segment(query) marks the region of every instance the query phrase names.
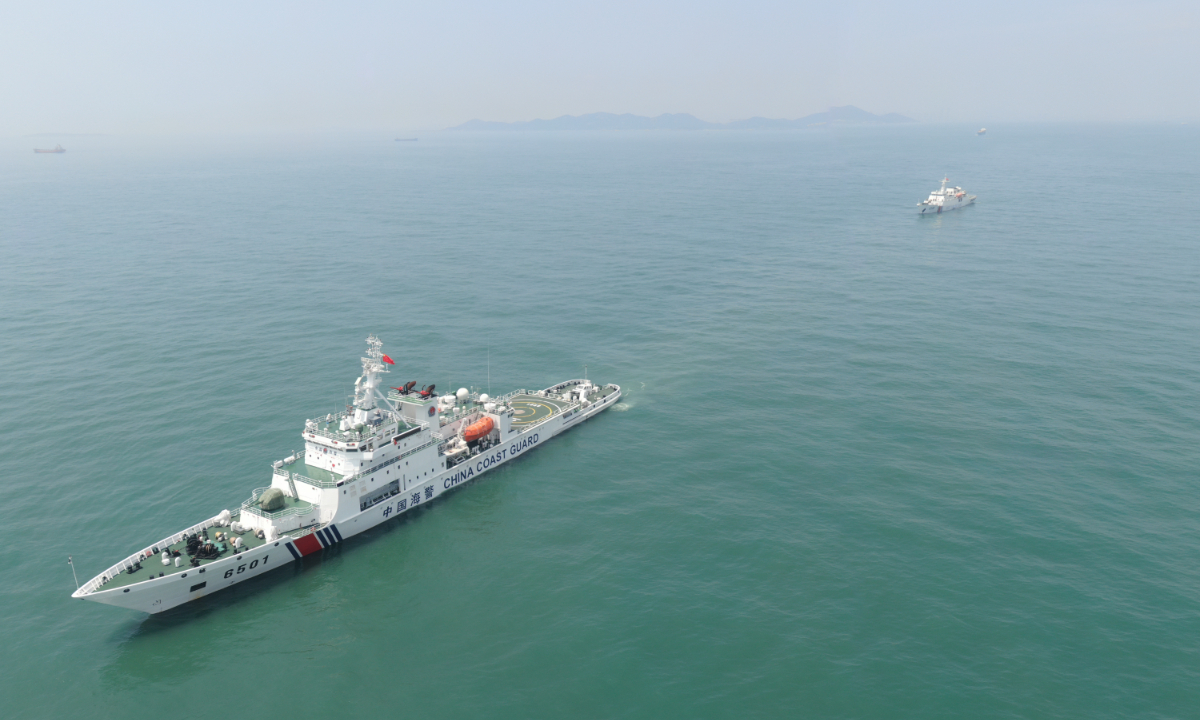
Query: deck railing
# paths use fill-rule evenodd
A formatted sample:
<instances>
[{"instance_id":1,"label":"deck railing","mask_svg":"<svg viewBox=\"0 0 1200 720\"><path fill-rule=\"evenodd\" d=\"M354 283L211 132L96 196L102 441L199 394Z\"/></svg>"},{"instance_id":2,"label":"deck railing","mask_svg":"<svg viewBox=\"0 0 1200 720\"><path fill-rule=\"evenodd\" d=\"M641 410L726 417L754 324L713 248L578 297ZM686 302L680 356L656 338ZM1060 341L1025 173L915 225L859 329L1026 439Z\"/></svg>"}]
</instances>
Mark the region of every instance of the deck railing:
<instances>
[{"instance_id":1,"label":"deck railing","mask_svg":"<svg viewBox=\"0 0 1200 720\"><path fill-rule=\"evenodd\" d=\"M441 443L442 439L438 436L391 459L344 479L343 483L353 481L376 472L401 460L434 445Z\"/></svg>"},{"instance_id":2,"label":"deck railing","mask_svg":"<svg viewBox=\"0 0 1200 720\"><path fill-rule=\"evenodd\" d=\"M153 555L149 558L143 557L143 553L156 547L161 551L165 548L182 541L188 535L195 534L217 525L218 515L154 543L118 562L81 586L77 592L86 594L97 591L123 571L127 571L133 568L134 564L153 559Z\"/></svg>"},{"instance_id":3,"label":"deck railing","mask_svg":"<svg viewBox=\"0 0 1200 720\"><path fill-rule=\"evenodd\" d=\"M378 432L381 427L396 422L398 432L401 425L411 425L398 413L380 408L383 414L381 420L378 424L367 422L362 430L341 430L339 426L342 419L353 415L344 412L340 412L334 415L332 421L328 423L329 428L338 429L323 429L319 425L327 423L324 418L313 420L319 426L311 429L305 428L304 432L340 442L350 441L361 442L375 437L384 438L391 432Z\"/></svg>"},{"instance_id":4,"label":"deck railing","mask_svg":"<svg viewBox=\"0 0 1200 720\"><path fill-rule=\"evenodd\" d=\"M291 473L291 478L295 481L301 482L312 486L324 489L334 488L338 486L338 480L319 480L297 473Z\"/></svg>"},{"instance_id":5,"label":"deck railing","mask_svg":"<svg viewBox=\"0 0 1200 720\"><path fill-rule=\"evenodd\" d=\"M276 520L289 517L306 515L315 512L319 512L319 505L309 503L309 507L305 508L299 507L288 508L278 511L266 511L254 505L254 504L268 488L258 488L253 491L251 498L241 503L241 512L271 520Z\"/></svg>"},{"instance_id":6,"label":"deck railing","mask_svg":"<svg viewBox=\"0 0 1200 720\"><path fill-rule=\"evenodd\" d=\"M510 400L518 395L525 394L529 394L527 390L524 389L520 389L495 398L489 398L489 402L495 402L498 404L505 404Z\"/></svg>"}]
</instances>

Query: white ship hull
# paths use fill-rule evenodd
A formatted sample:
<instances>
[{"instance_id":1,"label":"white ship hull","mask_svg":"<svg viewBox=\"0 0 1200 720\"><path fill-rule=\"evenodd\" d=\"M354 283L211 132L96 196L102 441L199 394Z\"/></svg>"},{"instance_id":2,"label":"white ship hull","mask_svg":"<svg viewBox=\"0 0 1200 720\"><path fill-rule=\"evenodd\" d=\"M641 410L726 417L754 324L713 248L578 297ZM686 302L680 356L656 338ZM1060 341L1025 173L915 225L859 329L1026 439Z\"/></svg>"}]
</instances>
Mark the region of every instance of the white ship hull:
<instances>
[{"instance_id":1,"label":"white ship hull","mask_svg":"<svg viewBox=\"0 0 1200 720\"><path fill-rule=\"evenodd\" d=\"M930 214L937 214L950 211L971 205L975 202L977 196L969 195L962 198L949 198L940 204L935 204L927 202L923 202L918 205L918 213L923 215Z\"/></svg>"},{"instance_id":2,"label":"white ship hull","mask_svg":"<svg viewBox=\"0 0 1200 720\"><path fill-rule=\"evenodd\" d=\"M158 613L211 594L279 568L345 540L425 504L530 451L569 428L613 406L621 396L619 386L604 386L609 393L594 403L558 401L552 390L570 389L574 380L537 394L552 398L557 407L548 417L501 438L499 442L455 464L438 455L433 471L410 478L401 474L399 460L412 457L412 465L432 460L438 441L419 436L414 437L415 448L361 474L313 492L323 493L321 507L333 507L332 517L266 541L265 544L208 563L200 567L166 567L172 574L156 577L160 561L156 554L145 558L143 553L132 555L85 584L72 596L149 613ZM221 527L214 518L161 541L156 547L169 547L187 534ZM135 583L127 572L133 563L145 563L149 569L146 579ZM109 588L105 587L119 576L125 585ZM380 490L394 487L394 491L377 498Z\"/></svg>"},{"instance_id":3,"label":"white ship hull","mask_svg":"<svg viewBox=\"0 0 1200 720\"><path fill-rule=\"evenodd\" d=\"M282 539L267 547L259 548L209 564L199 569L160 578L153 578L125 588L117 588L84 594L77 592L71 596L149 613L158 613L210 594L291 563L295 558L285 546L288 542Z\"/></svg>"}]
</instances>

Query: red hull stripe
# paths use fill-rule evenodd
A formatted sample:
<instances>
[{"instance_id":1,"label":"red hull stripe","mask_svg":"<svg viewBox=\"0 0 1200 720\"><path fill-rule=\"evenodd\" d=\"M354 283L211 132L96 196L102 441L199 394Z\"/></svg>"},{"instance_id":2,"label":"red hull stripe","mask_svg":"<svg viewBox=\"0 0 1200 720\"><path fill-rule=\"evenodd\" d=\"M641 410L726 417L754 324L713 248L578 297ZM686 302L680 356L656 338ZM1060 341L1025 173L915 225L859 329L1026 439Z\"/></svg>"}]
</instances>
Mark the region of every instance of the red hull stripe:
<instances>
[{"instance_id":1,"label":"red hull stripe","mask_svg":"<svg viewBox=\"0 0 1200 720\"><path fill-rule=\"evenodd\" d=\"M321 543L314 535L310 534L295 540L293 543L300 552L303 557L321 550Z\"/></svg>"}]
</instances>

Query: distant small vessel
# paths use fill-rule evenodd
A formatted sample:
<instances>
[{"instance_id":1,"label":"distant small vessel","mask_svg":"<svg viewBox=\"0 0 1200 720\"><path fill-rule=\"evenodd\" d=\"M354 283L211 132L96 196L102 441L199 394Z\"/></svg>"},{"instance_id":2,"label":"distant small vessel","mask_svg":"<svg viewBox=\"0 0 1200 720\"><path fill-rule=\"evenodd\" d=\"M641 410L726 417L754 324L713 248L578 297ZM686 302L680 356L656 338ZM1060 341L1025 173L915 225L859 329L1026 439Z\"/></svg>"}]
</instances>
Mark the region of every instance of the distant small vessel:
<instances>
[{"instance_id":1,"label":"distant small vessel","mask_svg":"<svg viewBox=\"0 0 1200 720\"><path fill-rule=\"evenodd\" d=\"M982 135L986 134L987 130L986 128L981 128L978 132L977 130L977 135Z\"/></svg>"},{"instance_id":2,"label":"distant small vessel","mask_svg":"<svg viewBox=\"0 0 1200 720\"><path fill-rule=\"evenodd\" d=\"M961 187L946 188L948 177L941 180L941 188L932 192L928 199L918 204L919 214L939 214L946 210L954 210L974 203L977 196L966 194Z\"/></svg>"},{"instance_id":3,"label":"distant small vessel","mask_svg":"<svg viewBox=\"0 0 1200 720\"><path fill-rule=\"evenodd\" d=\"M398 142L414 142L418 141L418 138L396 138L395 141Z\"/></svg>"},{"instance_id":4,"label":"distant small vessel","mask_svg":"<svg viewBox=\"0 0 1200 720\"><path fill-rule=\"evenodd\" d=\"M60 145L56 145L55 149L34 149L34 153L64 153L65 149Z\"/></svg>"}]
</instances>

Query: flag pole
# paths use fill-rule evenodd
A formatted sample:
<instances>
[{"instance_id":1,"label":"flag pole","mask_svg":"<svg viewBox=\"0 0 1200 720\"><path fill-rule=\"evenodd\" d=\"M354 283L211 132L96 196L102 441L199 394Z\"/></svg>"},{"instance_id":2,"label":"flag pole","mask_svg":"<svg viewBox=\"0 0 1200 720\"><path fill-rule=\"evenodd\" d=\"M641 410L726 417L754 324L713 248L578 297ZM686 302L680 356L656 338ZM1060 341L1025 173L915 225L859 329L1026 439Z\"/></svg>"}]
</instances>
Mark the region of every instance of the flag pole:
<instances>
[{"instance_id":1,"label":"flag pole","mask_svg":"<svg viewBox=\"0 0 1200 720\"><path fill-rule=\"evenodd\" d=\"M77 590L79 589L79 585L76 572L73 565L73 561L71 556L69 554L68 559L68 563L71 567L74 578L77 586Z\"/></svg>"}]
</instances>

